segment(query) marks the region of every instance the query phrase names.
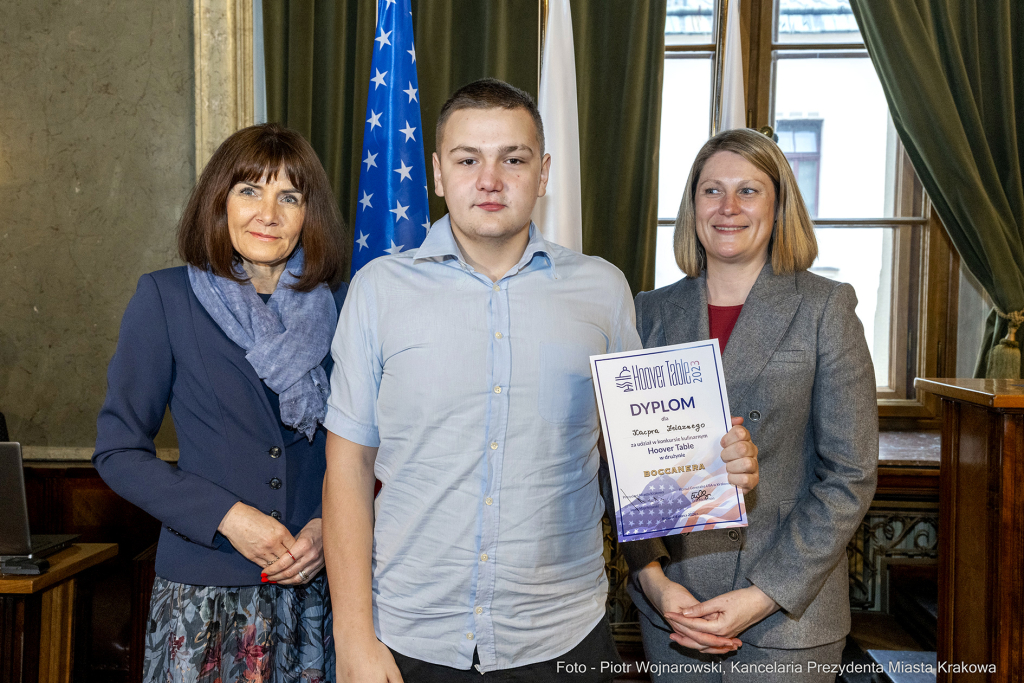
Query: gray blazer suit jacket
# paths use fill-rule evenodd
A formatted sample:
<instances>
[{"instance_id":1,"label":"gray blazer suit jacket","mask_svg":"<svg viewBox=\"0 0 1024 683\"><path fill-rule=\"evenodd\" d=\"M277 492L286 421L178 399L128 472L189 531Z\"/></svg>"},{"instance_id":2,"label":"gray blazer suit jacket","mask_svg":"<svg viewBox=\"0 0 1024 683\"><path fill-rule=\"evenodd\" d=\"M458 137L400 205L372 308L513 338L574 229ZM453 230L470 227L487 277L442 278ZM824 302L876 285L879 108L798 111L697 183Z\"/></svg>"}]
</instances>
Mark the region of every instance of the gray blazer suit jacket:
<instances>
[{"instance_id":1,"label":"gray blazer suit jacket","mask_svg":"<svg viewBox=\"0 0 1024 683\"><path fill-rule=\"evenodd\" d=\"M706 600L731 590L756 585L783 608L740 635L742 640L761 647L804 648L831 643L846 636L850 626L848 570L845 550L873 498L877 474L878 437L875 378L863 328L855 314L856 298L853 288L806 272L774 276L770 263L765 266L749 294L727 344L723 364L732 415L741 416L759 450L760 483L746 498L749 526L744 529L706 531L624 543L620 546L633 572L660 559L669 578L685 586L698 600ZM704 275L636 296L637 327L645 348L695 341L710 337ZM635 604L655 625L668 630L669 626L644 596L633 576L628 587Z\"/></svg>"}]
</instances>

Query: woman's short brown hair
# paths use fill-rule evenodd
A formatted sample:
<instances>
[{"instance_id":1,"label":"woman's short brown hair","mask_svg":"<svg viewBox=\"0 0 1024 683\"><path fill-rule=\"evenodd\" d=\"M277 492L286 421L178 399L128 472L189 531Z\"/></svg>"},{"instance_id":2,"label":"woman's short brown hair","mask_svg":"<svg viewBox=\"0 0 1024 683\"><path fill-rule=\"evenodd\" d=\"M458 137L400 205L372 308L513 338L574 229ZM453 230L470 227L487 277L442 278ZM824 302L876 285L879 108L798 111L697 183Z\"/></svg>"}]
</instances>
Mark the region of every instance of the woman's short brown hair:
<instances>
[{"instance_id":1,"label":"woman's short brown hair","mask_svg":"<svg viewBox=\"0 0 1024 683\"><path fill-rule=\"evenodd\" d=\"M269 123L244 128L229 136L212 155L190 196L178 225L178 247L180 256L186 263L238 282L244 282L233 269L242 260L231 244L227 222L227 198L232 187L239 182L256 182L265 177L271 181L283 172L301 193L306 210L299 243L304 247L305 268L294 289L308 292L322 282L334 287L339 283L345 270L342 243L345 231L338 207L325 172L314 150L301 135L278 124Z\"/></svg>"},{"instance_id":2,"label":"woman's short brown hair","mask_svg":"<svg viewBox=\"0 0 1024 683\"><path fill-rule=\"evenodd\" d=\"M817 246L814 228L788 161L777 145L768 137L751 129L735 129L720 133L712 138L701 148L694 161L682 197L674 235L674 251L677 263L682 271L691 277L698 277L706 266L706 253L697 236L695 208L696 189L705 165L714 154L724 151L738 154L768 176L773 182L775 193L775 220L768 248L774 274L788 274L809 268L817 256Z\"/></svg>"}]
</instances>

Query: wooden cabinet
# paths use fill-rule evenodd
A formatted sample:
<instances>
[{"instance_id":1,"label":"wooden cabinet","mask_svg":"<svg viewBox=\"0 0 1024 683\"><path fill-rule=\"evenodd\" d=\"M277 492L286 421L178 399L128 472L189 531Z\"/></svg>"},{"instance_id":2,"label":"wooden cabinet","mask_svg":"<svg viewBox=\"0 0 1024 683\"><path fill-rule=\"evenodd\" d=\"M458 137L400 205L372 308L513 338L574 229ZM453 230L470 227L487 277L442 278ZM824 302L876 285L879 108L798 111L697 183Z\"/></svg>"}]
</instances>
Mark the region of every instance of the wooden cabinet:
<instances>
[{"instance_id":1,"label":"wooden cabinet","mask_svg":"<svg viewBox=\"0 0 1024 683\"><path fill-rule=\"evenodd\" d=\"M968 681L1024 682L1024 384L1020 380L918 379L914 386L941 397L943 426L941 448L940 486L939 607L938 660L953 665L995 665L996 673L940 671L937 683Z\"/></svg>"}]
</instances>

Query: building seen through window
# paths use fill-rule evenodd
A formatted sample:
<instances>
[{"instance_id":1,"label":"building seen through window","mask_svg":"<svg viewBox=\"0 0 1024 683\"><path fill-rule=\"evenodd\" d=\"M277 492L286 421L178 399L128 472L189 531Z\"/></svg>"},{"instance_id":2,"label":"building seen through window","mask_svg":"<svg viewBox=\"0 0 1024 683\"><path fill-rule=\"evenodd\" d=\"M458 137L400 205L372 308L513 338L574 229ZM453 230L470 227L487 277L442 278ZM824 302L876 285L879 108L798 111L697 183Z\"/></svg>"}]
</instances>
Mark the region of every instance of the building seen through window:
<instances>
[{"instance_id":1,"label":"building seen through window","mask_svg":"<svg viewBox=\"0 0 1024 683\"><path fill-rule=\"evenodd\" d=\"M779 146L789 161L793 169L801 193L812 218L817 218L818 191L821 155L820 147L822 119L776 119L776 131Z\"/></svg>"}]
</instances>

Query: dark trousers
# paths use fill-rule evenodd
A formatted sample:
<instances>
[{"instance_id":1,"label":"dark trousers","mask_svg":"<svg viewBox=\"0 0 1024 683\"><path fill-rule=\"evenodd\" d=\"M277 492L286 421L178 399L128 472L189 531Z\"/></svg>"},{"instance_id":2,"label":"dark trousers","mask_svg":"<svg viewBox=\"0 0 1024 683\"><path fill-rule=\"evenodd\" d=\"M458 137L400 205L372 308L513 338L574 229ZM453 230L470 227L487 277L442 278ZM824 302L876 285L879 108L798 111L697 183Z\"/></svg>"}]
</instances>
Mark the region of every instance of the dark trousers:
<instances>
[{"instance_id":1,"label":"dark trousers","mask_svg":"<svg viewBox=\"0 0 1024 683\"><path fill-rule=\"evenodd\" d=\"M621 662L612 637L608 621L606 617L575 647L567 653L547 661L482 674L474 668L463 670L421 661L391 650L405 683L479 683L483 682L504 683L559 683L566 681L577 683L606 683L613 680ZM474 652L474 664L479 662Z\"/></svg>"}]
</instances>

